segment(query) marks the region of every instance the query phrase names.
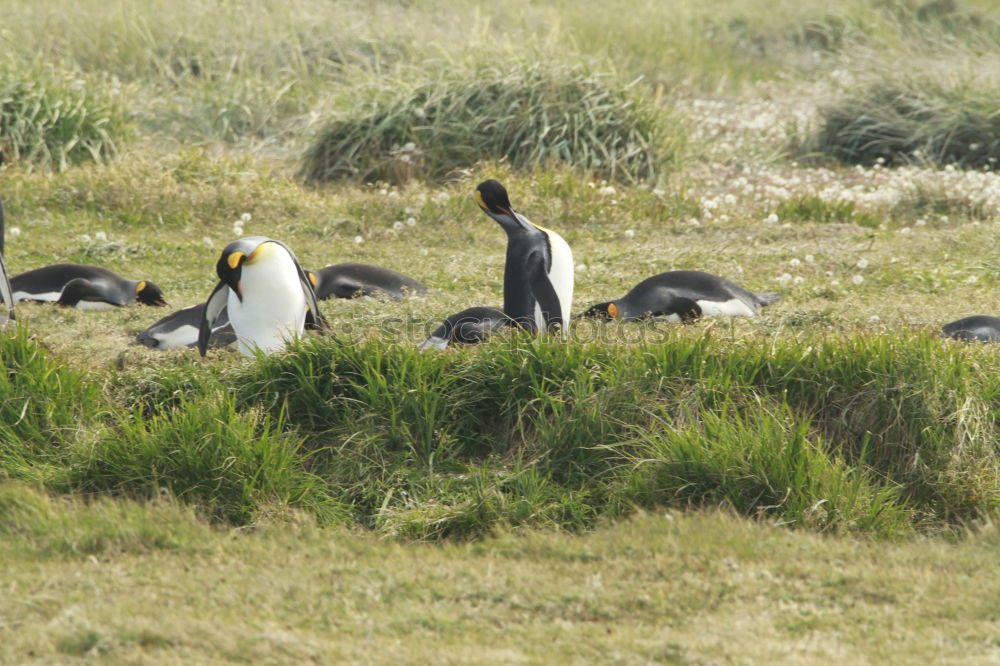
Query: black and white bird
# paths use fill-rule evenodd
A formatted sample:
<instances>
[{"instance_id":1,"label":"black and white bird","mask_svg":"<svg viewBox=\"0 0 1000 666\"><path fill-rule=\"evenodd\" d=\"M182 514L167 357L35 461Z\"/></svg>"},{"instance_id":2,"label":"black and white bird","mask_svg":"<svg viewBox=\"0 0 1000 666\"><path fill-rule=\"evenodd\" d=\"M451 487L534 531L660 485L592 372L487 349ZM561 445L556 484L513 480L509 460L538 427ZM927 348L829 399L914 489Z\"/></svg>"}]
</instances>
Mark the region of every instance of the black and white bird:
<instances>
[{"instance_id":1,"label":"black and white bird","mask_svg":"<svg viewBox=\"0 0 1000 666\"><path fill-rule=\"evenodd\" d=\"M476 190L476 201L484 212L501 225L508 237L503 287L503 310L517 325L530 331L549 331L560 330L564 336L568 333L574 283L574 265L570 247L558 233L532 223L512 208L506 189L497 180L491 179L480 184Z\"/></svg>"},{"instance_id":2,"label":"black and white bird","mask_svg":"<svg viewBox=\"0 0 1000 666\"><path fill-rule=\"evenodd\" d=\"M250 357L257 350L272 352L283 348L289 340L302 335L308 310L319 329L328 326L318 307L312 283L291 250L281 241L255 235L234 241L224 248L216 266L219 282L208 299L199 328L198 347L201 355L205 355L213 329L226 308L241 353Z\"/></svg>"},{"instance_id":3,"label":"black and white bird","mask_svg":"<svg viewBox=\"0 0 1000 666\"><path fill-rule=\"evenodd\" d=\"M514 327L532 331L561 332L564 337L568 334L574 283L574 267L572 253L567 243L558 233L532 223L512 209L506 189L497 180L489 179L476 187L475 198L480 208L503 228L508 238L503 285L503 309L481 306L468 309L448 317L442 325L418 347L422 350L432 348L445 349L449 342L474 343L503 328Z\"/></svg>"},{"instance_id":4,"label":"black and white bird","mask_svg":"<svg viewBox=\"0 0 1000 666\"><path fill-rule=\"evenodd\" d=\"M426 294L429 289L418 281L394 270L374 265L354 262L347 262L327 266L316 271L307 271L313 285L317 299L322 300L332 297L351 299L362 296L388 296L396 301L412 295Z\"/></svg>"},{"instance_id":5,"label":"black and white bird","mask_svg":"<svg viewBox=\"0 0 1000 666\"><path fill-rule=\"evenodd\" d=\"M1000 342L1000 318L986 315L975 315L951 322L943 326L943 333L948 337L961 340L977 340L983 342Z\"/></svg>"},{"instance_id":6,"label":"black and white bird","mask_svg":"<svg viewBox=\"0 0 1000 666\"><path fill-rule=\"evenodd\" d=\"M154 282L146 280L128 280L109 270L98 266L79 264L57 264L31 270L14 276L11 280L14 303L24 300L47 302L55 302L61 306L74 307L85 310L106 310L136 303L154 306L167 306L162 291Z\"/></svg>"},{"instance_id":7,"label":"black and white bird","mask_svg":"<svg viewBox=\"0 0 1000 666\"><path fill-rule=\"evenodd\" d=\"M192 347L198 344L200 327L204 314L206 303L195 305L180 309L162 318L137 335L135 342L160 351L179 347ZM210 346L219 347L229 345L237 340L228 319L227 309L223 308L211 332Z\"/></svg>"},{"instance_id":8,"label":"black and white bird","mask_svg":"<svg viewBox=\"0 0 1000 666\"><path fill-rule=\"evenodd\" d=\"M450 316L418 347L421 352L433 348L444 351L450 343L465 344L476 344L484 341L494 333L502 329L514 326L514 322L499 308L492 307L476 306Z\"/></svg>"},{"instance_id":9,"label":"black and white bird","mask_svg":"<svg viewBox=\"0 0 1000 666\"><path fill-rule=\"evenodd\" d=\"M687 321L702 316L758 316L762 308L776 302L781 296L776 293L753 293L726 279L700 271L678 270L665 272L643 280L634 287L622 298L592 306L581 315L585 317L626 320L647 317L662 317L675 322Z\"/></svg>"}]
</instances>

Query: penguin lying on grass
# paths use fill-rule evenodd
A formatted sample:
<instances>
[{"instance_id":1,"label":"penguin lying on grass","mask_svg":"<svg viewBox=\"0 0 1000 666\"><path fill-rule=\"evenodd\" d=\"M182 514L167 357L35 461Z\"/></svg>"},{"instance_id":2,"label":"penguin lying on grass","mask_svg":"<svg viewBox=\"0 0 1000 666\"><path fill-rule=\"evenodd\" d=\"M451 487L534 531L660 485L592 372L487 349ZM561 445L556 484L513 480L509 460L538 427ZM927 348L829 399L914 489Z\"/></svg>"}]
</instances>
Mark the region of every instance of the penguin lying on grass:
<instances>
[{"instance_id":1,"label":"penguin lying on grass","mask_svg":"<svg viewBox=\"0 0 1000 666\"><path fill-rule=\"evenodd\" d=\"M80 264L57 264L28 271L15 276L11 280L14 302L25 300L47 302L56 302L59 306L74 307L85 310L103 310L130 305L136 303L154 306L166 306L162 291L155 283L145 280L128 280L109 270L96 266Z\"/></svg>"},{"instance_id":2,"label":"penguin lying on grass","mask_svg":"<svg viewBox=\"0 0 1000 666\"><path fill-rule=\"evenodd\" d=\"M288 340L302 335L308 310L317 326L324 329L328 326L319 309L312 283L290 249L282 242L264 237L254 236L233 241L224 248L215 268L220 280L207 301L199 327L198 347L201 355L205 355L213 330L220 320L225 307L241 353L250 357L258 350L269 352L282 349Z\"/></svg>"},{"instance_id":3,"label":"penguin lying on grass","mask_svg":"<svg viewBox=\"0 0 1000 666\"><path fill-rule=\"evenodd\" d=\"M427 294L428 288L419 282L407 276L387 268L363 263L348 262L326 266L316 271L307 271L318 301L332 297L350 299L362 296L387 296L395 300L399 300L411 295Z\"/></svg>"},{"instance_id":4,"label":"penguin lying on grass","mask_svg":"<svg viewBox=\"0 0 1000 666\"><path fill-rule=\"evenodd\" d=\"M162 318L136 336L136 342L156 350L164 350L180 347L192 347L197 345L201 322L204 316L206 302L178 310ZM228 345L236 341L236 336L229 322L227 309L223 308L213 327L210 338L210 346L219 347Z\"/></svg>"},{"instance_id":5,"label":"penguin lying on grass","mask_svg":"<svg viewBox=\"0 0 1000 666\"><path fill-rule=\"evenodd\" d=\"M963 340L975 340L983 342L1000 342L1000 318L986 315L976 315L953 321L943 326L943 333L948 337Z\"/></svg>"},{"instance_id":6,"label":"penguin lying on grass","mask_svg":"<svg viewBox=\"0 0 1000 666\"><path fill-rule=\"evenodd\" d=\"M511 207L507 191L498 181L491 179L480 184L475 191L476 201L485 213L499 223L506 233L508 239L503 286L503 315L514 326L531 332L544 331L552 332L560 331L565 338L568 331L574 283L574 267L571 249L563 238L555 232L533 224ZM419 347L444 349L449 341L457 339L446 337L467 330L479 316L477 327L485 333L507 326L497 315L496 308L470 308L452 316ZM463 326L453 325L457 321L467 322Z\"/></svg>"},{"instance_id":7,"label":"penguin lying on grass","mask_svg":"<svg viewBox=\"0 0 1000 666\"><path fill-rule=\"evenodd\" d=\"M495 332L502 329L515 326L514 321L508 317L502 310L494 307L472 307L450 316L417 348L422 351L432 348L443 350L451 343L464 344L476 344L484 341Z\"/></svg>"},{"instance_id":8,"label":"penguin lying on grass","mask_svg":"<svg viewBox=\"0 0 1000 666\"><path fill-rule=\"evenodd\" d=\"M663 316L674 322L686 321L702 316L726 315L731 316L758 316L762 308L776 302L781 294L773 293L755 294L726 279L700 271L679 270L666 272L643 280L620 299L592 306L580 316L594 318L628 320L652 316Z\"/></svg>"}]
</instances>

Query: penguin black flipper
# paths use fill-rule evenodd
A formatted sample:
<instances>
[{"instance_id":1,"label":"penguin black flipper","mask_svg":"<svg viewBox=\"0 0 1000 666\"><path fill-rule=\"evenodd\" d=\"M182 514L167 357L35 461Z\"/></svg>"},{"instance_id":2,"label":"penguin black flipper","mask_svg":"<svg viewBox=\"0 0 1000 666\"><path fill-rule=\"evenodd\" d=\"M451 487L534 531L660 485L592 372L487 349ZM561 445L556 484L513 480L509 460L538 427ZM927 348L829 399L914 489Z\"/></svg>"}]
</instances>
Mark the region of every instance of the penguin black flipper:
<instances>
[{"instance_id":1,"label":"penguin black flipper","mask_svg":"<svg viewBox=\"0 0 1000 666\"><path fill-rule=\"evenodd\" d=\"M214 325L223 309L227 306L230 289L224 282L220 281L215 288L206 303L203 313L199 329L198 344L198 349L201 356L205 356Z\"/></svg>"},{"instance_id":2,"label":"penguin black flipper","mask_svg":"<svg viewBox=\"0 0 1000 666\"><path fill-rule=\"evenodd\" d=\"M562 316L562 309L558 295L548 276L544 256L538 252L532 252L526 259L525 266L529 281L530 288L543 317L547 331L552 332L566 328Z\"/></svg>"},{"instance_id":3,"label":"penguin black flipper","mask_svg":"<svg viewBox=\"0 0 1000 666\"><path fill-rule=\"evenodd\" d=\"M15 320L13 294L7 270L3 258L2 254L0 254L0 295L7 310L7 315L10 320Z\"/></svg>"}]
</instances>

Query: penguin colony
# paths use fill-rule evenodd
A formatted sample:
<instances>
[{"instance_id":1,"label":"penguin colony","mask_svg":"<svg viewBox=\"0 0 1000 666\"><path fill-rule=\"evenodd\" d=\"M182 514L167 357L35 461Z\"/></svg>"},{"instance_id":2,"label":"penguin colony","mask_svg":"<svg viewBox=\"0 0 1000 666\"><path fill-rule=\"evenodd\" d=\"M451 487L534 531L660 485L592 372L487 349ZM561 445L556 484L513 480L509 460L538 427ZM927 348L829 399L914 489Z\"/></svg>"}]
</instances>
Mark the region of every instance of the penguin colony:
<instances>
[{"instance_id":1,"label":"penguin colony","mask_svg":"<svg viewBox=\"0 0 1000 666\"><path fill-rule=\"evenodd\" d=\"M219 282L204 303L183 308L159 320L136 337L138 343L157 349L196 345L202 357L210 346L225 346L235 342L240 352L247 356L279 350L309 328L325 331L329 328L317 302L331 296L348 299L364 296L384 296L395 300L428 293L426 285L390 269L353 262L332 265L316 271L303 270L291 249L279 240L254 235L228 243L215 266ZM533 223L512 208L506 188L493 178L477 186L474 198L483 212L498 223L508 237L503 282L503 307L475 306L449 316L418 348L445 350L450 343L471 344L481 342L497 331L512 329L568 335L574 284L574 266L571 248L558 233ZM674 270L646 278L619 299L594 305L576 317L626 321L656 316L672 322L685 322L704 316L755 316L781 297L775 293L753 293L728 280L702 271ZM6 312L0 312L0 327L14 319L14 305L23 299L97 311L136 304L167 306L161 289L150 280L129 280L101 267L79 264L59 264L30 270L10 278L4 262L4 208L0 200L0 296ZM977 314L944 325L943 334L959 340L1000 341L1000 318Z\"/></svg>"}]
</instances>

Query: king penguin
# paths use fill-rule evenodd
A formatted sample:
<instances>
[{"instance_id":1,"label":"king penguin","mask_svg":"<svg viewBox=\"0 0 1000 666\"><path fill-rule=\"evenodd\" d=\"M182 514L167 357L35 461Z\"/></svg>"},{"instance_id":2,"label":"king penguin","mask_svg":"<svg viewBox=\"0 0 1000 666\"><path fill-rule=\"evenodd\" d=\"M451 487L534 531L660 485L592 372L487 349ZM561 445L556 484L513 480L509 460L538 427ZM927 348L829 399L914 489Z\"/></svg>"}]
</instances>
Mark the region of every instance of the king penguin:
<instances>
[{"instance_id":1,"label":"king penguin","mask_svg":"<svg viewBox=\"0 0 1000 666\"><path fill-rule=\"evenodd\" d=\"M410 295L427 294L428 288L412 278L390 269L370 264L347 262L327 266L316 271L307 271L318 299L323 300L332 296L345 299L351 299L362 296L387 296L394 300L400 300Z\"/></svg>"},{"instance_id":2,"label":"king penguin","mask_svg":"<svg viewBox=\"0 0 1000 666\"><path fill-rule=\"evenodd\" d=\"M312 283L290 249L282 242L264 237L254 236L233 241L224 248L215 268L220 280L207 301L199 329L198 346L201 356L205 355L213 328L225 307L237 339L240 352L249 357L258 349L266 353L282 349L290 338L302 335L308 309L318 327L328 328L318 307Z\"/></svg>"},{"instance_id":3,"label":"king penguin","mask_svg":"<svg viewBox=\"0 0 1000 666\"><path fill-rule=\"evenodd\" d=\"M776 293L755 294L726 279L700 271L679 270L665 272L643 280L620 299L592 306L580 316L587 317L626 320L654 316L665 316L668 320L676 322L686 321L702 316L759 316L762 307L772 304L781 297Z\"/></svg>"},{"instance_id":4,"label":"king penguin","mask_svg":"<svg viewBox=\"0 0 1000 666\"><path fill-rule=\"evenodd\" d=\"M503 287L503 311L517 326L533 332L560 330L565 338L568 333L574 282L574 265L570 247L559 234L532 223L512 209L506 188L495 179L483 181L476 189L475 198L481 209L504 229L508 237Z\"/></svg>"},{"instance_id":5,"label":"king penguin","mask_svg":"<svg viewBox=\"0 0 1000 666\"><path fill-rule=\"evenodd\" d=\"M434 348L440 350L446 349L449 343L472 344L483 342L493 333L501 329L514 325L513 320L506 316L502 310L494 307L477 306L462 311L448 317L418 348L421 352Z\"/></svg>"},{"instance_id":6,"label":"king penguin","mask_svg":"<svg viewBox=\"0 0 1000 666\"><path fill-rule=\"evenodd\" d=\"M198 344L201 321L203 319L206 302L178 310L162 318L137 335L136 342L159 351L180 347L192 347ZM210 339L210 345L214 347L226 346L236 341L236 337L229 322L227 308L223 308L214 324Z\"/></svg>"},{"instance_id":7,"label":"king penguin","mask_svg":"<svg viewBox=\"0 0 1000 666\"><path fill-rule=\"evenodd\" d=\"M986 315L977 315L960 319L949 323L943 326L943 333L948 337L961 340L977 340L983 342L1000 342L1000 318Z\"/></svg>"},{"instance_id":8,"label":"king penguin","mask_svg":"<svg viewBox=\"0 0 1000 666\"><path fill-rule=\"evenodd\" d=\"M7 312L7 315L0 315L0 326L2 326L9 320L15 320L14 307L15 301L13 297L12 287L9 279L9 275L5 266L4 257L5 243L4 245L5 227L4 213L2 201L0 201L0 297ZM0 151L0 157L2 157L2 151Z\"/></svg>"},{"instance_id":9,"label":"king penguin","mask_svg":"<svg viewBox=\"0 0 1000 666\"><path fill-rule=\"evenodd\" d=\"M166 306L162 291L155 283L145 280L128 280L109 270L96 266L80 264L57 264L28 271L14 276L11 281L14 301L26 300L54 302L62 306L79 308L85 310L105 310L137 303L155 306Z\"/></svg>"}]
</instances>

